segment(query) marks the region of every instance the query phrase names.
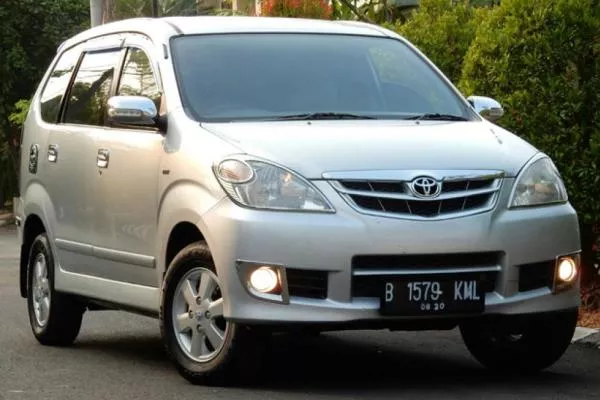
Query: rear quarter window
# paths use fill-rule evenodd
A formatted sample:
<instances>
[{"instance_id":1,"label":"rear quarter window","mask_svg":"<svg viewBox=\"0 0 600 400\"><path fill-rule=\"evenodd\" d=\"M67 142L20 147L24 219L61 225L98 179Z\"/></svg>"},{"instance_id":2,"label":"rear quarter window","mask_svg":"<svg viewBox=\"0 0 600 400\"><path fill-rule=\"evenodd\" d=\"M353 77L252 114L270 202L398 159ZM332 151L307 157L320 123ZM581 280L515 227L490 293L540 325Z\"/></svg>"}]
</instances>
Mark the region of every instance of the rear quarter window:
<instances>
[{"instance_id":1,"label":"rear quarter window","mask_svg":"<svg viewBox=\"0 0 600 400\"><path fill-rule=\"evenodd\" d=\"M61 104L70 81L71 77L81 53L80 48L76 47L64 52L61 56L51 72L42 92L40 100L41 117L45 122L52 123L57 122Z\"/></svg>"}]
</instances>

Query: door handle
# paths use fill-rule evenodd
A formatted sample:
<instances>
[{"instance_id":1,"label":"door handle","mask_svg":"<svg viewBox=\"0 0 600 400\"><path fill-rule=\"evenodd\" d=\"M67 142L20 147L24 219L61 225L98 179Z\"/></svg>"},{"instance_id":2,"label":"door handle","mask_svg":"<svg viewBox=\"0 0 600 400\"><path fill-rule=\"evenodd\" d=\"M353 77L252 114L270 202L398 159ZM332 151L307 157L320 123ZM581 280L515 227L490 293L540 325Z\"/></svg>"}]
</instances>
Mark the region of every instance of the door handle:
<instances>
[{"instance_id":1,"label":"door handle","mask_svg":"<svg viewBox=\"0 0 600 400\"><path fill-rule=\"evenodd\" d=\"M55 163L57 162L58 154L58 146L53 144L50 144L48 147L48 152L47 157L49 162Z\"/></svg>"},{"instance_id":2,"label":"door handle","mask_svg":"<svg viewBox=\"0 0 600 400\"><path fill-rule=\"evenodd\" d=\"M98 149L97 160L97 166L100 168L107 168L109 163L109 158L110 153L108 149Z\"/></svg>"}]
</instances>

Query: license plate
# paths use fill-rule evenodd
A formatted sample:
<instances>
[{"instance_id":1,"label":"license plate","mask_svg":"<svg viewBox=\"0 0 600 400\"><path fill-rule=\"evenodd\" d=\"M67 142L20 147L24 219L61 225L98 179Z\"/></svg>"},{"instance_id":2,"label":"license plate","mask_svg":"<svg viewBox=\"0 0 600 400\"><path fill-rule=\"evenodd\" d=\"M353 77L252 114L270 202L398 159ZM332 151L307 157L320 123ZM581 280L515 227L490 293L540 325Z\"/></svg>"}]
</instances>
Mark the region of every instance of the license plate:
<instances>
[{"instance_id":1,"label":"license plate","mask_svg":"<svg viewBox=\"0 0 600 400\"><path fill-rule=\"evenodd\" d=\"M384 279L381 298L381 313L389 315L403 315L418 316L448 314L478 313L484 311L485 295L482 284L478 279L467 277L437 278L426 277L422 278L401 279L395 278Z\"/></svg>"}]
</instances>

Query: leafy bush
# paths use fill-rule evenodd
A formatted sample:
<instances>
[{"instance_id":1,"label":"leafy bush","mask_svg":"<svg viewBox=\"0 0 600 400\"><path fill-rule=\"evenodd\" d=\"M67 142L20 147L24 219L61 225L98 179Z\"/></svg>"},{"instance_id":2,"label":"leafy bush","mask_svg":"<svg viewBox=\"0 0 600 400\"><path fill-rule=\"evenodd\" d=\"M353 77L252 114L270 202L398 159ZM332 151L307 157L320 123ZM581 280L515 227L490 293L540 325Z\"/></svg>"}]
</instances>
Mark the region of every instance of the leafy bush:
<instances>
[{"instance_id":1,"label":"leafy bush","mask_svg":"<svg viewBox=\"0 0 600 400\"><path fill-rule=\"evenodd\" d=\"M479 25L474 39L466 56L460 86L464 94L479 94L491 96L503 103L506 113L500 124L517 133L551 156L564 177L571 200L578 212L582 223L582 244L584 252L584 265L588 266L587 279L594 275L592 247L595 239L592 229L593 223L600 221L600 175L597 168L600 164L600 3L595 0L503 0Z\"/></svg>"},{"instance_id":2,"label":"leafy bush","mask_svg":"<svg viewBox=\"0 0 600 400\"><path fill-rule=\"evenodd\" d=\"M471 43L475 36L478 22L487 13L488 9L475 8L470 5L468 0L457 1L454 6L450 0L421 0L419 9L415 11L407 22L388 26L413 43L429 58L435 63L450 80L457 83L461 75L463 59L468 50Z\"/></svg>"},{"instance_id":3,"label":"leafy bush","mask_svg":"<svg viewBox=\"0 0 600 400\"><path fill-rule=\"evenodd\" d=\"M331 19L332 15L332 10L328 1L324 0L263 0L261 8L261 14L267 16L302 18L325 19Z\"/></svg>"}]
</instances>

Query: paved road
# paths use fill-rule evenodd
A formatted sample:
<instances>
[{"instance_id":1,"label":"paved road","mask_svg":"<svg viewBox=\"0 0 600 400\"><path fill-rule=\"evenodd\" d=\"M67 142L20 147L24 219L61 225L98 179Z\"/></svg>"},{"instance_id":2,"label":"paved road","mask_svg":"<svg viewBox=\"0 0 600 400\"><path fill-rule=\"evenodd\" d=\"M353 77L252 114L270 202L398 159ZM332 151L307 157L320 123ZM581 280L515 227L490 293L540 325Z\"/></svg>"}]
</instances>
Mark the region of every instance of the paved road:
<instances>
[{"instance_id":1,"label":"paved road","mask_svg":"<svg viewBox=\"0 0 600 400\"><path fill-rule=\"evenodd\" d=\"M148 318L117 312L86 313L82 330L75 347L65 349L44 347L33 340L27 320L25 301L18 296L17 281L17 252L14 231L0 230L0 400L39 399L76 400L99 399L197 399L329 399L417 398L422 399L600 399L600 351L577 345L571 346L564 358L551 369L534 378L506 378L494 376L479 367L468 354L456 332L411 333L373 332L331 333L318 338L299 340L283 337L274 341L269 366L265 368L266 382L261 387L248 389L205 388L190 385L176 373L162 351L157 322Z\"/></svg>"}]
</instances>

